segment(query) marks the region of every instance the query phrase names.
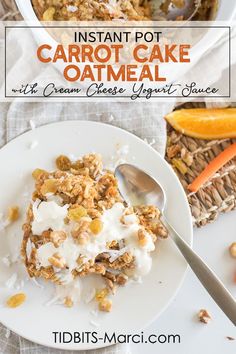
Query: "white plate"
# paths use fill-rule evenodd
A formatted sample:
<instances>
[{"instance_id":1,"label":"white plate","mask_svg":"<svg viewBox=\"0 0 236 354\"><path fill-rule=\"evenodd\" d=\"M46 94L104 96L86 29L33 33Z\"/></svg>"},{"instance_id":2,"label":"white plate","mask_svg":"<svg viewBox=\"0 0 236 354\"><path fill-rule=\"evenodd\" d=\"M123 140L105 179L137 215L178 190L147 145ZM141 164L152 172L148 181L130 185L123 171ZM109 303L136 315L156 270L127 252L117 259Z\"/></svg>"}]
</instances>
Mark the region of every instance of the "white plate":
<instances>
[{"instance_id":1,"label":"white plate","mask_svg":"<svg viewBox=\"0 0 236 354\"><path fill-rule=\"evenodd\" d=\"M158 249L153 255L153 268L149 275L144 278L142 284L132 283L118 291L113 301L113 309L111 313L99 313L97 318L91 314L91 310L96 305L92 303L88 305L83 303L70 309L59 305L45 306L52 295L52 288L47 284L42 290L29 280L21 290L27 294L27 300L22 306L15 309L9 309L4 306L7 297L19 291L5 287L3 282L14 272L14 268L9 270L2 262L2 257L10 253L10 248L15 247L13 253L17 254L17 249L22 237L20 226L24 217L13 226L8 227L0 236L0 282L1 322L16 333L30 340L43 345L62 349L77 350L102 347L105 343L101 342L94 344L54 343L52 332L57 331L78 332L95 331L102 335L106 331L110 333L133 333L141 330L155 319L170 303L181 284L187 267L185 262L170 240L160 241ZM44 126L21 135L1 149L0 153L1 169L0 180L1 190L0 211L5 211L8 206L15 204L20 204L24 210L27 202L27 190L31 192L31 171L37 167L52 169L55 157L61 154L81 156L86 153L93 152L101 153L106 163L110 162L111 156L117 154L117 144L130 146L126 161L134 163L154 176L163 186L167 194L167 214L169 219L188 243L192 243L192 228L189 208L185 194L174 172L155 150L134 135L115 127L94 122L76 121L69 121ZM30 149L31 144L35 141L39 143L34 149ZM98 328L92 325L91 320L99 324ZM16 265L18 272L20 266Z\"/></svg>"}]
</instances>

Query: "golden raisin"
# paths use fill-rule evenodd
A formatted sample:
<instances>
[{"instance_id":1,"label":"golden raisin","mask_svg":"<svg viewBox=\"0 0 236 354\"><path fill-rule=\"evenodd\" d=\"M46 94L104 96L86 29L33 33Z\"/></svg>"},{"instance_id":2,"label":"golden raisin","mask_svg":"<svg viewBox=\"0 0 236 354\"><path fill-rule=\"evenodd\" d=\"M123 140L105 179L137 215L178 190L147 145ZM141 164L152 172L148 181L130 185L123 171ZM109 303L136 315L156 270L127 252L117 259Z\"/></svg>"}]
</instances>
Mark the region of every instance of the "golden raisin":
<instances>
[{"instance_id":1,"label":"golden raisin","mask_svg":"<svg viewBox=\"0 0 236 354\"><path fill-rule=\"evenodd\" d=\"M71 161L67 156L61 155L56 159L56 165L59 170L64 171L68 171L71 167Z\"/></svg>"},{"instance_id":2,"label":"golden raisin","mask_svg":"<svg viewBox=\"0 0 236 354\"><path fill-rule=\"evenodd\" d=\"M66 297L65 297L64 301L64 305L69 308L73 307L73 303L72 299L68 296Z\"/></svg>"},{"instance_id":3,"label":"golden raisin","mask_svg":"<svg viewBox=\"0 0 236 354\"><path fill-rule=\"evenodd\" d=\"M234 258L236 258L236 242L233 242L229 248L230 255Z\"/></svg>"},{"instance_id":4,"label":"golden raisin","mask_svg":"<svg viewBox=\"0 0 236 354\"><path fill-rule=\"evenodd\" d=\"M101 232L103 228L103 224L101 220L97 218L93 220L92 220L89 226L90 231L94 234L96 235L100 233Z\"/></svg>"},{"instance_id":5,"label":"golden raisin","mask_svg":"<svg viewBox=\"0 0 236 354\"><path fill-rule=\"evenodd\" d=\"M18 293L20 294L16 294L10 297L7 301L7 306L11 308L15 308L21 305L25 302L26 298L26 295L23 293Z\"/></svg>"},{"instance_id":6,"label":"golden raisin","mask_svg":"<svg viewBox=\"0 0 236 354\"><path fill-rule=\"evenodd\" d=\"M36 168L38 169L35 169L32 173L32 177L36 180L40 178L40 176L41 176L46 173L47 175L47 171L46 171L42 169Z\"/></svg>"},{"instance_id":7,"label":"golden raisin","mask_svg":"<svg viewBox=\"0 0 236 354\"><path fill-rule=\"evenodd\" d=\"M97 290L96 293L95 297L96 301L100 302L100 301L104 300L107 295L109 294L109 290L106 288L102 288L104 289Z\"/></svg>"},{"instance_id":8,"label":"golden raisin","mask_svg":"<svg viewBox=\"0 0 236 354\"><path fill-rule=\"evenodd\" d=\"M19 207L17 206L13 206L9 208L8 211L8 220L12 222L16 221L17 219L18 221L19 215Z\"/></svg>"},{"instance_id":9,"label":"golden raisin","mask_svg":"<svg viewBox=\"0 0 236 354\"><path fill-rule=\"evenodd\" d=\"M112 307L112 301L107 299L103 299L100 303L99 301L99 310L101 311L110 312Z\"/></svg>"},{"instance_id":10,"label":"golden raisin","mask_svg":"<svg viewBox=\"0 0 236 354\"><path fill-rule=\"evenodd\" d=\"M56 193L57 189L57 180L53 179L48 179L46 180L45 180L41 188L41 191L42 195L46 195L48 193L54 193L52 194Z\"/></svg>"},{"instance_id":11,"label":"golden raisin","mask_svg":"<svg viewBox=\"0 0 236 354\"><path fill-rule=\"evenodd\" d=\"M73 221L78 221L83 217L87 215L87 212L85 208L81 206L78 206L78 207L70 209L68 213L68 218Z\"/></svg>"},{"instance_id":12,"label":"golden raisin","mask_svg":"<svg viewBox=\"0 0 236 354\"><path fill-rule=\"evenodd\" d=\"M43 21L53 21L56 10L55 7L49 7L43 14Z\"/></svg>"}]
</instances>

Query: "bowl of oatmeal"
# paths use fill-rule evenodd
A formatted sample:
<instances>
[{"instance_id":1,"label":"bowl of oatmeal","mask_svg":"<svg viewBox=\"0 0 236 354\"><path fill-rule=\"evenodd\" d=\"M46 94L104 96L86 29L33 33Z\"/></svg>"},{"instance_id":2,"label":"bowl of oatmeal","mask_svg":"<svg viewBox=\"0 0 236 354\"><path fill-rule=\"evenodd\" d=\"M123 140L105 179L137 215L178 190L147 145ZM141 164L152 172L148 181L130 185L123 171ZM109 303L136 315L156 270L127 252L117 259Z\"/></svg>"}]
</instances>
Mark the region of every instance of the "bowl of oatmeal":
<instances>
[{"instance_id":1,"label":"bowl of oatmeal","mask_svg":"<svg viewBox=\"0 0 236 354\"><path fill-rule=\"evenodd\" d=\"M188 266L168 236L165 227L162 223L159 210L154 205L133 207L125 204L120 195L114 172L115 166L122 162L133 163L148 172L161 183L167 194L167 216L188 243L192 244L192 228L191 215L185 194L177 177L171 168L153 148L137 137L121 129L100 123L80 121L68 121L44 126L25 133L9 143L0 152L0 156L6 163L0 178L2 197L0 201L0 209L3 214L0 232L0 284L1 322L16 333L34 342L60 349L75 350L92 349L104 346L104 342L64 343L54 342L52 331L89 332L95 331L102 337L106 331L110 336L114 332L118 334L139 332L161 314L170 303L183 281ZM22 159L11 159L17 153ZM4 217L10 219L6 223Z\"/></svg>"},{"instance_id":2,"label":"bowl of oatmeal","mask_svg":"<svg viewBox=\"0 0 236 354\"><path fill-rule=\"evenodd\" d=\"M66 1L60 0L56 1L50 0L15 0L22 15L25 20L56 21L75 21L104 20L108 21L120 19L131 21L138 21L153 20L152 15L152 1L146 0L127 0L123 1L117 0L106 0L102 1L96 0L74 0ZM197 21L207 21L211 20L222 21L228 21L234 17L235 9L235 2L232 0L227 1L225 0L202 0L199 10L192 20ZM171 5L176 6L181 6L183 0L172 0L174 1L167 0L163 1L163 8ZM159 19L164 20L164 18Z\"/></svg>"},{"instance_id":3,"label":"bowl of oatmeal","mask_svg":"<svg viewBox=\"0 0 236 354\"><path fill-rule=\"evenodd\" d=\"M33 10L40 21L109 21L122 19L128 21L149 21L153 20L153 7L154 0L106 0L102 1L98 0L74 0L66 1L60 0L56 1L50 0L29 0L29 5ZM215 18L218 10L218 0L202 0L200 7L198 11L192 20L196 21L200 20L205 21L211 20ZM163 0L161 7L163 10L158 18L161 20L165 20L165 15L169 6L173 6L180 8L184 6L183 0ZM27 4L27 1L16 0L21 12L27 5L20 4L23 2ZM182 20L184 18L175 18L178 20Z\"/></svg>"}]
</instances>

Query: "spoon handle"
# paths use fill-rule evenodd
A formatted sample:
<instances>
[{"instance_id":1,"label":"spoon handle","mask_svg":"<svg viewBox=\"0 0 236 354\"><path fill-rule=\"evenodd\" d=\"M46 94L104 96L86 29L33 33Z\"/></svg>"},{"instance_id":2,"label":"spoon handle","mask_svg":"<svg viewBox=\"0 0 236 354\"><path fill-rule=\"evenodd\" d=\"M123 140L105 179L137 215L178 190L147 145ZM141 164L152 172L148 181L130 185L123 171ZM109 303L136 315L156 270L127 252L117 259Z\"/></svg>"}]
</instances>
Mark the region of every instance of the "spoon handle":
<instances>
[{"instance_id":1,"label":"spoon handle","mask_svg":"<svg viewBox=\"0 0 236 354\"><path fill-rule=\"evenodd\" d=\"M169 231L171 237L186 260L195 274L208 292L221 309L232 322L236 327L236 301L216 275L214 273L204 262L191 248L168 222L165 218L164 221Z\"/></svg>"}]
</instances>

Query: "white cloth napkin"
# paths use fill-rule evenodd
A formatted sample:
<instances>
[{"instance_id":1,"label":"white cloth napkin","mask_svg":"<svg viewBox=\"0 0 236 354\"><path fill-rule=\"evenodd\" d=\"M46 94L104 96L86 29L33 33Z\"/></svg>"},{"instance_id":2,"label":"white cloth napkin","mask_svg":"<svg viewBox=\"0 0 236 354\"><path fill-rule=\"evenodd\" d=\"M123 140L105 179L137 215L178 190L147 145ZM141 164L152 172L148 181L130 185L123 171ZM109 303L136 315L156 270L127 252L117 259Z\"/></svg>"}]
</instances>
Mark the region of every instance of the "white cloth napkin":
<instances>
[{"instance_id":1,"label":"white cloth napkin","mask_svg":"<svg viewBox=\"0 0 236 354\"><path fill-rule=\"evenodd\" d=\"M64 120L91 120L104 122L121 127L135 134L144 139L159 151L164 156L166 141L166 134L165 123L163 116L172 109L172 104L138 103L116 103L113 102L109 103L32 103L22 103L0 104L0 145L2 146L15 137L31 128L32 122L37 126ZM65 351L55 350L37 345L7 330L4 326L0 325L0 353L9 354L55 354L66 353ZM87 352L93 354L130 354L130 349L128 345L116 345L104 349ZM76 352L67 352L71 354ZM85 352L78 353L85 354Z\"/></svg>"}]
</instances>

